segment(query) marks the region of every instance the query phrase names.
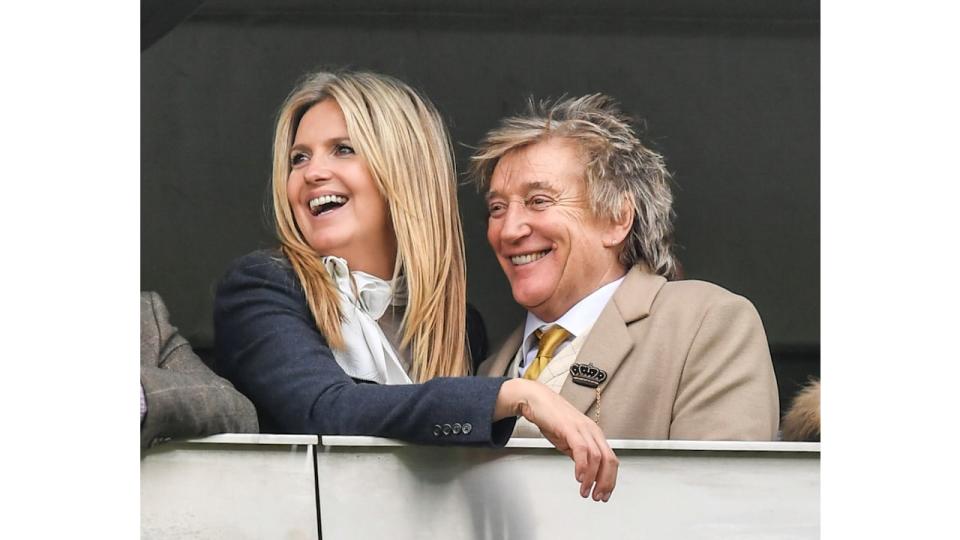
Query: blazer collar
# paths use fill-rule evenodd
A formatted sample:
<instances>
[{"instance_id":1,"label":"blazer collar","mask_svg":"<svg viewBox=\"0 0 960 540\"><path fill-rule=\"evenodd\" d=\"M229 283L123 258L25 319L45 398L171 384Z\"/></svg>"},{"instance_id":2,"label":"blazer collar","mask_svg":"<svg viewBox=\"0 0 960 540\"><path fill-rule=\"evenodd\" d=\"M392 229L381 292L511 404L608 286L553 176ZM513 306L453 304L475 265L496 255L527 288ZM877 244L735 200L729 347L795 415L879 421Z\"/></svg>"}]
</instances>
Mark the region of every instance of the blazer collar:
<instances>
[{"instance_id":1,"label":"blazer collar","mask_svg":"<svg viewBox=\"0 0 960 540\"><path fill-rule=\"evenodd\" d=\"M613 296L613 300L623 317L624 322L631 323L647 316L658 293L667 280L662 276L651 273L646 265L641 263L635 266L629 270L624 281Z\"/></svg>"},{"instance_id":2,"label":"blazer collar","mask_svg":"<svg viewBox=\"0 0 960 540\"><path fill-rule=\"evenodd\" d=\"M666 281L664 277L650 273L644 265L636 265L628 271L626 278L602 312L590 331L577 359L577 363L591 363L607 373L607 382L600 387L601 392L613 376L623 361L631 352L635 343L628 331L628 325L644 318L649 315L653 301ZM590 408L596 397L596 390L574 383L571 377L568 377L559 393L584 414Z\"/></svg>"},{"instance_id":3,"label":"blazer collar","mask_svg":"<svg viewBox=\"0 0 960 540\"><path fill-rule=\"evenodd\" d=\"M522 323L507 339L500 348L492 359L492 363L489 372L489 376L505 376L513 378L516 374L507 373L512 361L519 350L521 345L524 327Z\"/></svg>"}]
</instances>

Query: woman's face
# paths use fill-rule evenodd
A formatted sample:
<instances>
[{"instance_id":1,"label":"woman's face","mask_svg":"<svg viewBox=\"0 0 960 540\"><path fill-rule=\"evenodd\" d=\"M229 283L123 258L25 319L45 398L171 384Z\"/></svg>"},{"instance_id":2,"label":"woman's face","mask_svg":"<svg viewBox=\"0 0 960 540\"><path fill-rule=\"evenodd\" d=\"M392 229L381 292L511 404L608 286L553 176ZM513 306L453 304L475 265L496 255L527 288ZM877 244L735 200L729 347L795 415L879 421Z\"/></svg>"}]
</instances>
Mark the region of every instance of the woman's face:
<instances>
[{"instance_id":1,"label":"woman's face","mask_svg":"<svg viewBox=\"0 0 960 540\"><path fill-rule=\"evenodd\" d=\"M290 153L291 170L287 183L287 197L300 231L310 246L320 255L333 255L346 259L351 269L363 271L387 279L392 275L396 251L396 242L386 202L377 188L364 159L356 153L348 135L344 116L340 107L333 99L326 99L311 107L300 121Z\"/></svg>"}]
</instances>

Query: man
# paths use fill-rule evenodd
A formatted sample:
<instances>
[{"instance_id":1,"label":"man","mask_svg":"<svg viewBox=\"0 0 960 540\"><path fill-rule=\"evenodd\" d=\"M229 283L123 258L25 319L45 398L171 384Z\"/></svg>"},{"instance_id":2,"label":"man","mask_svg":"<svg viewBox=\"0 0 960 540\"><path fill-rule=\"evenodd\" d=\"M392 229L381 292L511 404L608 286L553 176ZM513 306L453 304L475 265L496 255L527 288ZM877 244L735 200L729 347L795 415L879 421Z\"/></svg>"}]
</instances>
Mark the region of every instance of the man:
<instances>
[{"instance_id":1,"label":"man","mask_svg":"<svg viewBox=\"0 0 960 540\"><path fill-rule=\"evenodd\" d=\"M776 437L778 421L777 389L765 334L757 312L749 301L708 282L674 280L679 272L672 251L672 196L663 157L643 146L626 118L610 98L599 94L530 106L527 115L505 119L498 128L487 135L473 159L473 174L486 195L489 213L488 240L510 283L514 299L528 310L526 321L480 369L480 375L506 375L537 380L549 386L598 423L608 438L712 440L770 440ZM534 425L520 421L514 436L540 436Z\"/></svg>"},{"instance_id":2,"label":"man","mask_svg":"<svg viewBox=\"0 0 960 540\"><path fill-rule=\"evenodd\" d=\"M227 381L214 374L193 351L187 341L170 322L167 309L159 295L153 292L141 292L141 373L141 427L140 432L141 450L170 438L200 437L224 432L259 433L256 411L252 403Z\"/></svg>"}]
</instances>

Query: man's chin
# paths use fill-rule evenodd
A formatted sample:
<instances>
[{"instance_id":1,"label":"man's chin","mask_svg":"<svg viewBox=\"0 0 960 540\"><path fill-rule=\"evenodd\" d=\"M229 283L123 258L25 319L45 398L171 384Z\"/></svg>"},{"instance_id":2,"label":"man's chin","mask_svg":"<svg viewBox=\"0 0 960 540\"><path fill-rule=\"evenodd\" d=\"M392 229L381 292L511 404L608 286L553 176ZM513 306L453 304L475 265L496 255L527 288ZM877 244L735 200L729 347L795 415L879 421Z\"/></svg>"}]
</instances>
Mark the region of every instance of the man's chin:
<instances>
[{"instance_id":1,"label":"man's chin","mask_svg":"<svg viewBox=\"0 0 960 540\"><path fill-rule=\"evenodd\" d=\"M519 305L528 311L532 312L537 310L537 308L545 304L549 299L549 297L543 293L537 294L531 291L520 291L514 290L513 295L514 301Z\"/></svg>"}]
</instances>

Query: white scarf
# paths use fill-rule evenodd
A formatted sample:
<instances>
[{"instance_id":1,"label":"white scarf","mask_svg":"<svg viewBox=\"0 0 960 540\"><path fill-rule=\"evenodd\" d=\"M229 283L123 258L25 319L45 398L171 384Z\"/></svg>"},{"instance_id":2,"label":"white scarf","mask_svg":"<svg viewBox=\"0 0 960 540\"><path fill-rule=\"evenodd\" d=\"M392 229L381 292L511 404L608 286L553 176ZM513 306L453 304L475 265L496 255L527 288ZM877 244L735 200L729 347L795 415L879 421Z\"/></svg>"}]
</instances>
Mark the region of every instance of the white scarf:
<instances>
[{"instance_id":1,"label":"white scarf","mask_svg":"<svg viewBox=\"0 0 960 540\"><path fill-rule=\"evenodd\" d=\"M345 344L345 350L333 350L335 359L348 376L383 384L408 384L412 382L399 360L395 351L376 321L382 317L395 295L389 282L360 271L350 271L345 260L334 256L325 256L322 260L340 295L340 304L343 320L341 329Z\"/></svg>"}]
</instances>

